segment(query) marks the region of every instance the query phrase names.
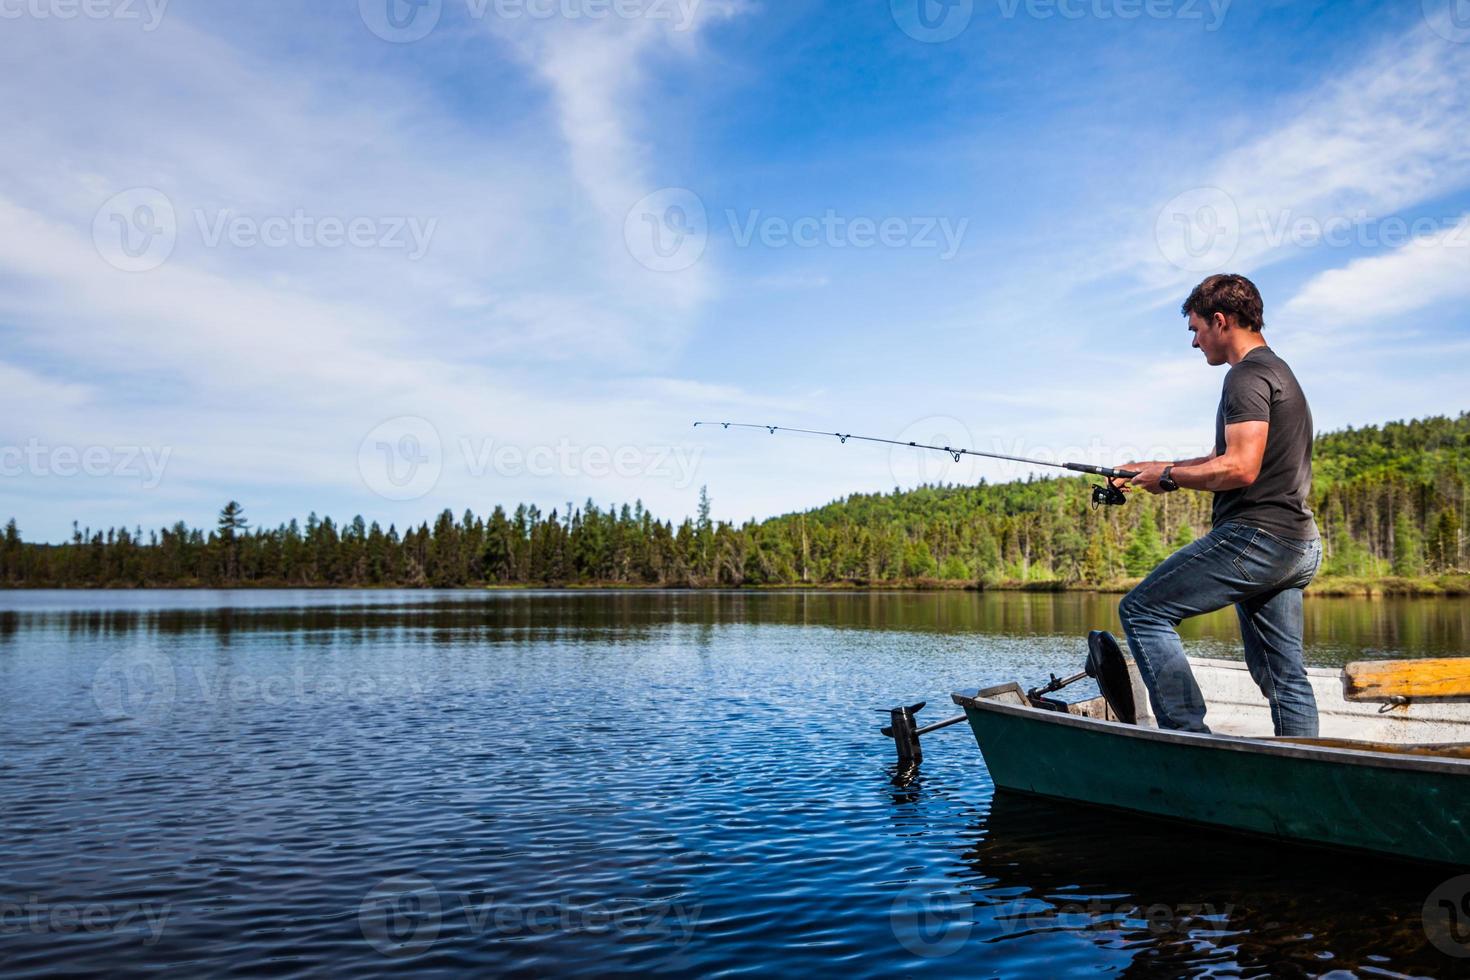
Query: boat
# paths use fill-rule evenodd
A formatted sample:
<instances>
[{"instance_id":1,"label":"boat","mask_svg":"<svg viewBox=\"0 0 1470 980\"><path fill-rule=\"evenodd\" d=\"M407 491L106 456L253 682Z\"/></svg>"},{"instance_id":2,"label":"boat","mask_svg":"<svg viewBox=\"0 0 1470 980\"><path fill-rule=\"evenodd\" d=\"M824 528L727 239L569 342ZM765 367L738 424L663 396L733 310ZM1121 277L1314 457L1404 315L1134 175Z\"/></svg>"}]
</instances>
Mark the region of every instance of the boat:
<instances>
[{"instance_id":1,"label":"boat","mask_svg":"<svg viewBox=\"0 0 1470 980\"><path fill-rule=\"evenodd\" d=\"M1066 680L1027 692L1016 682L951 695L964 712L997 788L1308 844L1350 849L1428 862L1470 866L1470 658L1356 663L1342 669L1308 668L1319 709L1320 735L1315 738L1275 737L1268 705L1242 661L1189 658L1207 705L1210 734L1159 729L1148 709L1147 693L1135 663L1105 634L1092 634L1088 670L1104 693L1069 704L1053 696Z\"/></svg>"}]
</instances>

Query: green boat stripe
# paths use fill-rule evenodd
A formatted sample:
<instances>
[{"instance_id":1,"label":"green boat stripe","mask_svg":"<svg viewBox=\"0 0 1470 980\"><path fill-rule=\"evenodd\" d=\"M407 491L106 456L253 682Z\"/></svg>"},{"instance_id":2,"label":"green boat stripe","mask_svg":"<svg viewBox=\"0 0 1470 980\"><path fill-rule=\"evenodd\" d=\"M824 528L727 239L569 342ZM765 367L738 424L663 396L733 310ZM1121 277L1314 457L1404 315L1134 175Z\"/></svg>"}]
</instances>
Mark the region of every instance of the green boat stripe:
<instances>
[{"instance_id":1,"label":"green boat stripe","mask_svg":"<svg viewBox=\"0 0 1470 980\"><path fill-rule=\"evenodd\" d=\"M964 692L951 695L954 703L969 710L988 711L1133 739L1161 742L1227 751L1277 756L1335 764L1383 768L1396 770L1470 776L1470 760L1464 760L1388 754L1359 750L1277 743L1262 739L1162 730L1056 712L1025 706L1001 704L978 696L979 692Z\"/></svg>"}]
</instances>

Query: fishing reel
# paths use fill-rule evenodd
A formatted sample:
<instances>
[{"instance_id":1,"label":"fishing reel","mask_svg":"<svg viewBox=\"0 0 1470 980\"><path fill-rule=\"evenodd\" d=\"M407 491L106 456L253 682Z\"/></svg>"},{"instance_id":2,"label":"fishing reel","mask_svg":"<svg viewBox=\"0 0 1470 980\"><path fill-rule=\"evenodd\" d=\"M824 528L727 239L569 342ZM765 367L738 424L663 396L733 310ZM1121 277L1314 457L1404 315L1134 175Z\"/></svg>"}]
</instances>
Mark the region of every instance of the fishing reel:
<instances>
[{"instance_id":1,"label":"fishing reel","mask_svg":"<svg viewBox=\"0 0 1470 980\"><path fill-rule=\"evenodd\" d=\"M1105 485L1093 485L1091 499L1094 508L1101 506L1119 506L1124 505L1129 501L1123 487L1116 483L1114 478L1109 478Z\"/></svg>"}]
</instances>

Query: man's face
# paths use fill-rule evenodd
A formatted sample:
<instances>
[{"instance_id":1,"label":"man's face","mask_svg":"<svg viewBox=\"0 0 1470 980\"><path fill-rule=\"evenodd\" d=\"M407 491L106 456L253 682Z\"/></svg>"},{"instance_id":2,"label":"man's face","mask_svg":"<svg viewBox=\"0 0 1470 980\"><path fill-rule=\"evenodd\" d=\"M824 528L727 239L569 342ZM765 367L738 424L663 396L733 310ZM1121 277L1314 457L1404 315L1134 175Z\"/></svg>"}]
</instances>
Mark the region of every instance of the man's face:
<instances>
[{"instance_id":1,"label":"man's face","mask_svg":"<svg viewBox=\"0 0 1470 980\"><path fill-rule=\"evenodd\" d=\"M1208 363L1213 366L1218 366L1227 362L1227 354L1225 342L1225 327L1222 316L1215 316L1213 324L1201 318L1197 313L1191 312L1189 316L1188 327L1192 334L1192 346L1203 352Z\"/></svg>"}]
</instances>

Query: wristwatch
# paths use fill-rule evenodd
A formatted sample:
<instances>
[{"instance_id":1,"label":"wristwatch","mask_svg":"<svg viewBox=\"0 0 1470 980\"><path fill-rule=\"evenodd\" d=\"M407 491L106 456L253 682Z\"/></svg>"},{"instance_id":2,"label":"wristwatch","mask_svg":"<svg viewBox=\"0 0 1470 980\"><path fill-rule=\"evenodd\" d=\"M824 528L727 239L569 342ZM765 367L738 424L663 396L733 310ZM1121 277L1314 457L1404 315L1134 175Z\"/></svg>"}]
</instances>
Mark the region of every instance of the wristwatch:
<instances>
[{"instance_id":1,"label":"wristwatch","mask_svg":"<svg viewBox=\"0 0 1470 980\"><path fill-rule=\"evenodd\" d=\"M1174 465L1165 466L1159 482L1159 487L1166 492L1173 492L1180 489L1179 484L1172 479L1171 474Z\"/></svg>"}]
</instances>

